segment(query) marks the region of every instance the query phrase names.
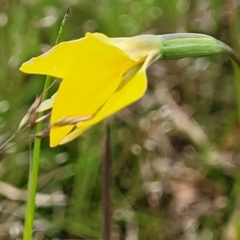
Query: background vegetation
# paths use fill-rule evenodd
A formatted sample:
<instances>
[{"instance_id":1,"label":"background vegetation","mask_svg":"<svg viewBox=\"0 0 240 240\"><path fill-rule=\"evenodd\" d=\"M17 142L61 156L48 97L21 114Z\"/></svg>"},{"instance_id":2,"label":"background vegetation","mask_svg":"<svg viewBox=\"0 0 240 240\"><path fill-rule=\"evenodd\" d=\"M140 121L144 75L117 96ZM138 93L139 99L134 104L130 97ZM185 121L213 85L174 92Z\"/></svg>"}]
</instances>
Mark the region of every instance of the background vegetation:
<instances>
[{"instance_id":1,"label":"background vegetation","mask_svg":"<svg viewBox=\"0 0 240 240\"><path fill-rule=\"evenodd\" d=\"M237 95L240 78L227 57L221 55L205 58L159 61L150 68L148 73L149 89L144 98L111 118L114 159L112 169L113 230L112 239L121 240L167 240L182 239L187 240L240 239L240 168L239 164L240 128L240 100ZM239 50L239 0L194 0L170 0L166 1L152 0L103 0L99 1L73 0L0 0L0 126L1 130L0 143L4 142L15 130L31 104L43 88L45 77L24 75L18 69L22 62L47 50L55 41L60 24L67 8L70 7L70 15L65 27L61 40L69 40L82 37L86 31L102 32L110 36L129 36L145 33L161 34L176 32L197 32L211 35ZM48 145L48 136L43 142L36 209L34 239L100 239L102 230L101 181L101 168L103 153L104 124L101 123L70 144L52 149ZM29 163L31 156L31 142L28 141L17 145L1 155L0 168L0 239L21 239L23 226ZM22 132L9 144L11 145L24 138L28 132Z\"/></svg>"}]
</instances>

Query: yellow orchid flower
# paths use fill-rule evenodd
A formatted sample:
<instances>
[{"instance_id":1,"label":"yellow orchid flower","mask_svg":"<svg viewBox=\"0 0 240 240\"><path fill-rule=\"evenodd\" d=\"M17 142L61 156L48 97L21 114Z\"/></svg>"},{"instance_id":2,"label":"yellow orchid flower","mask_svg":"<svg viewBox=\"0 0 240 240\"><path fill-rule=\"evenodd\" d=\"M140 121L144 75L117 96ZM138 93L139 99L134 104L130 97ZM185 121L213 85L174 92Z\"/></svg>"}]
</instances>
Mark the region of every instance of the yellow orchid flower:
<instances>
[{"instance_id":1,"label":"yellow orchid flower","mask_svg":"<svg viewBox=\"0 0 240 240\"><path fill-rule=\"evenodd\" d=\"M47 100L40 106L39 111L42 111L52 107L50 138L50 146L54 147L58 145L65 144L83 133L86 129L141 98L145 93L147 86L146 70L149 65L160 57L161 53L160 46L155 35L145 35L126 38L109 38L103 34L97 33L87 33L85 37L78 40L63 42L54 47L43 55L33 58L26 62L21 66L20 70L25 73L49 75L63 79L56 94L52 98ZM68 120L79 119L79 122L69 121L69 125L59 124Z\"/></svg>"}]
</instances>

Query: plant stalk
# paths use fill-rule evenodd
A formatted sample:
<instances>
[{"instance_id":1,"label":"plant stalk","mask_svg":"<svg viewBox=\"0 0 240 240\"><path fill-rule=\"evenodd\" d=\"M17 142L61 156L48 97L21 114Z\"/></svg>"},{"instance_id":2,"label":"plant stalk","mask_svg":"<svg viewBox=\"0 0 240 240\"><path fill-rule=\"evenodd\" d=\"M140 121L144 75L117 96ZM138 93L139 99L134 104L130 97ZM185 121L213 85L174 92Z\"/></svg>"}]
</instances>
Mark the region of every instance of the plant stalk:
<instances>
[{"instance_id":1,"label":"plant stalk","mask_svg":"<svg viewBox=\"0 0 240 240\"><path fill-rule=\"evenodd\" d=\"M34 219L35 213L35 203L36 195L38 180L38 174L40 158L41 146L41 139L39 138L35 138L34 140L33 155L32 159L30 159L28 187L27 199L27 203L25 215L25 219L23 237L24 240L32 240L33 226ZM43 92L42 102L47 99L48 91L51 82L51 78L52 77L48 76L46 78L44 87ZM69 10L68 9L63 19L55 44L58 44L64 26L69 14ZM38 122L36 129L36 133L38 133L42 131L43 127L43 123L41 121L39 124ZM39 113L38 118L42 117L44 113L42 112L43 113Z\"/></svg>"},{"instance_id":2,"label":"plant stalk","mask_svg":"<svg viewBox=\"0 0 240 240\"><path fill-rule=\"evenodd\" d=\"M110 240L111 238L111 190L110 192L111 186L111 161L112 163L111 154L111 144L110 127L108 123L106 123L106 127L105 148L105 153L103 163L102 174L103 180L102 185L102 189L103 209L103 240Z\"/></svg>"}]
</instances>

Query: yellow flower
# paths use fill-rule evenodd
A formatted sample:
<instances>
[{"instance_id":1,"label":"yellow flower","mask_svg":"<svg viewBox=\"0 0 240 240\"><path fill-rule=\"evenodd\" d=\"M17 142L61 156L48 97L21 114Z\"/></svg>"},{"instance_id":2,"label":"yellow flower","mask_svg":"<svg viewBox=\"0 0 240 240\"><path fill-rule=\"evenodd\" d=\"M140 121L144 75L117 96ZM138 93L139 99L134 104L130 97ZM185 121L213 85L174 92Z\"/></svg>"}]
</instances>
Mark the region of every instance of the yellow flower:
<instances>
[{"instance_id":1,"label":"yellow flower","mask_svg":"<svg viewBox=\"0 0 240 240\"><path fill-rule=\"evenodd\" d=\"M26 73L50 75L59 78L63 79L56 94L42 105L42 110L52 107L50 138L50 146L54 147L60 144L65 144L78 136L91 126L134 102L143 96L147 88L146 69L151 63L160 57L161 51L158 41L154 35L145 35L127 38L111 38L99 33L87 33L85 37L78 40L65 42L61 43L39 57L33 58L22 65L20 70ZM59 124L66 119L79 119L79 122L70 121L69 125ZM85 121L81 121L82 117L86 117Z\"/></svg>"}]
</instances>

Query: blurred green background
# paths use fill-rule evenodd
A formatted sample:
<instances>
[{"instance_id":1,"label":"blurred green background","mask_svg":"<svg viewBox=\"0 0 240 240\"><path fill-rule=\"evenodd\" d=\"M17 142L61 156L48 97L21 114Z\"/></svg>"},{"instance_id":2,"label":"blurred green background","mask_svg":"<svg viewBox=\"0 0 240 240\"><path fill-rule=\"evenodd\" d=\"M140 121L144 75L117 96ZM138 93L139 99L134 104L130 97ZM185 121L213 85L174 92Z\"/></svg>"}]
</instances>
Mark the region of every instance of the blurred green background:
<instances>
[{"instance_id":1,"label":"blurred green background","mask_svg":"<svg viewBox=\"0 0 240 240\"><path fill-rule=\"evenodd\" d=\"M226 55L202 58L159 61L149 68L148 74L149 84L148 92L141 100L111 117L113 158L111 187L113 210L112 240L179 240L240 239L240 154L240 113L240 100L237 96L240 79ZM154 0L91 0L0 0L0 111L1 145L13 133L37 95L41 93L45 77L24 75L18 69L22 62L47 50L54 44L62 19L69 6L70 14L61 37L62 41L83 37L85 32L102 32L110 36L131 36L144 33L160 34L178 32L193 32L209 34L230 45L239 52L239 0L233 0L168 0L164 1ZM34 229L34 239L100 239L102 230L101 183L102 178L101 169L103 154L104 124L101 123L89 130L76 140L64 146L53 148L48 147L48 136L43 141ZM23 226L29 163L31 156L31 141L26 141L1 154L0 169L0 240L21 239ZM27 131L21 133L9 143L9 147L27 136Z\"/></svg>"}]
</instances>

